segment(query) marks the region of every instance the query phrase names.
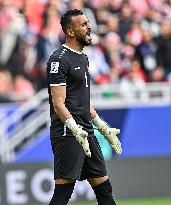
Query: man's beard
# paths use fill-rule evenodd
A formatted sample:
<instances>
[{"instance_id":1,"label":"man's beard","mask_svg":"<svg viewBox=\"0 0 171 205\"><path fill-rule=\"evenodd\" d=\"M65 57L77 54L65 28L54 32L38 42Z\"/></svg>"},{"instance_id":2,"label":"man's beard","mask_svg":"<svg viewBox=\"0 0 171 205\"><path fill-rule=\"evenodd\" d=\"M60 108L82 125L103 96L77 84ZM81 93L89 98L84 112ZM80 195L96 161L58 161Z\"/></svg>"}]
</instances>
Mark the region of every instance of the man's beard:
<instances>
[{"instance_id":1,"label":"man's beard","mask_svg":"<svg viewBox=\"0 0 171 205\"><path fill-rule=\"evenodd\" d=\"M84 46L88 46L91 45L91 40L90 42L86 41L86 37L82 35L78 35L77 34L76 39L80 44Z\"/></svg>"}]
</instances>

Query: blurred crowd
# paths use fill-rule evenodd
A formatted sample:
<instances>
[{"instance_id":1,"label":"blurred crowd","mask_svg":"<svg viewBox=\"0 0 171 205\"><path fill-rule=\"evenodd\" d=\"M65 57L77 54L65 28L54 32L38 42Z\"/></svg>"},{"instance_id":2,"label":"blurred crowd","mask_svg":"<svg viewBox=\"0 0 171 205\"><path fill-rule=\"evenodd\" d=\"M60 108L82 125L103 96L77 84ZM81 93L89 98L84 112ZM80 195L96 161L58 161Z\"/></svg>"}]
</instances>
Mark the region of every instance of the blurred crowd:
<instances>
[{"instance_id":1,"label":"blurred crowd","mask_svg":"<svg viewBox=\"0 0 171 205\"><path fill-rule=\"evenodd\" d=\"M52 52L65 42L65 38L60 26L60 17L66 10L75 8L83 10L83 11L89 19L92 25L92 36L93 42L92 46L85 48L84 52L88 55L90 63L90 72L92 84L120 83L126 86L142 86L147 82L154 82L171 81L171 0L0 0L0 101L4 101L17 100L21 98L26 98L43 88L47 87L46 78L46 63L49 56Z\"/></svg>"}]
</instances>

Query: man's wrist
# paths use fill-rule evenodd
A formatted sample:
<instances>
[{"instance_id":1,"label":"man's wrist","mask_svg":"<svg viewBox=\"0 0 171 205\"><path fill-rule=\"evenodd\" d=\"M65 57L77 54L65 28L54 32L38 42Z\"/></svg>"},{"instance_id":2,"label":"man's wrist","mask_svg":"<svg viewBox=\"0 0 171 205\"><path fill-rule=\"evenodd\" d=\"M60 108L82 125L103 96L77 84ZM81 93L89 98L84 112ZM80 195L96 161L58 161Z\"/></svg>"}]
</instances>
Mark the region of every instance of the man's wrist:
<instances>
[{"instance_id":1,"label":"man's wrist","mask_svg":"<svg viewBox=\"0 0 171 205\"><path fill-rule=\"evenodd\" d=\"M96 117L91 120L92 124L97 128L100 129L106 125L106 124L97 114Z\"/></svg>"},{"instance_id":2,"label":"man's wrist","mask_svg":"<svg viewBox=\"0 0 171 205\"><path fill-rule=\"evenodd\" d=\"M71 131L77 126L78 126L75 120L71 117L72 118L67 119L64 123Z\"/></svg>"}]
</instances>

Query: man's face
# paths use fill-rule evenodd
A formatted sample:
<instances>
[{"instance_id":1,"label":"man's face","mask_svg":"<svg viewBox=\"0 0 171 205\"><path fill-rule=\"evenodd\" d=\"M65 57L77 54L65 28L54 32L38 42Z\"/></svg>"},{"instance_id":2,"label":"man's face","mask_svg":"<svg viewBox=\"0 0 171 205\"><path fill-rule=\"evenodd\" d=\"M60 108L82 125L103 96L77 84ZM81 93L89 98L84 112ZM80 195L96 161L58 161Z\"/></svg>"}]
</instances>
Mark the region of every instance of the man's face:
<instances>
[{"instance_id":1,"label":"man's face","mask_svg":"<svg viewBox=\"0 0 171 205\"><path fill-rule=\"evenodd\" d=\"M74 35L77 41L84 46L87 46L92 44L92 39L90 35L91 31L91 25L89 21L86 17L85 15L80 15L78 16L73 16L72 19L72 30L74 31Z\"/></svg>"}]
</instances>

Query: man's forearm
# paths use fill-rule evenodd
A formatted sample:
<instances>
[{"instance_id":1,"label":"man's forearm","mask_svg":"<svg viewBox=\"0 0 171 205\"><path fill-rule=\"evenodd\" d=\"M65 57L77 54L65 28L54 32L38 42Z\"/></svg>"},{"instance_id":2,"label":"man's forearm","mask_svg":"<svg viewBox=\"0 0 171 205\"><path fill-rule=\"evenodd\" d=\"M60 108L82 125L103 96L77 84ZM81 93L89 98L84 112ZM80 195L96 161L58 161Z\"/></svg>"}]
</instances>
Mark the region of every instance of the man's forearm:
<instances>
[{"instance_id":1,"label":"man's forearm","mask_svg":"<svg viewBox=\"0 0 171 205\"><path fill-rule=\"evenodd\" d=\"M57 115L60 119L63 123L64 122L68 119L72 117L72 116L69 111L66 107L65 105L66 91L64 86L59 86L57 87L51 87L51 91L53 106L55 111Z\"/></svg>"},{"instance_id":2,"label":"man's forearm","mask_svg":"<svg viewBox=\"0 0 171 205\"><path fill-rule=\"evenodd\" d=\"M66 107L65 104L61 103L58 102L58 105L54 106L54 109L57 115L61 120L63 122L64 122L68 119L73 117L72 116L69 111Z\"/></svg>"},{"instance_id":3,"label":"man's forearm","mask_svg":"<svg viewBox=\"0 0 171 205\"><path fill-rule=\"evenodd\" d=\"M97 115L97 113L93 106L91 104L90 109L91 119L94 119Z\"/></svg>"}]
</instances>

